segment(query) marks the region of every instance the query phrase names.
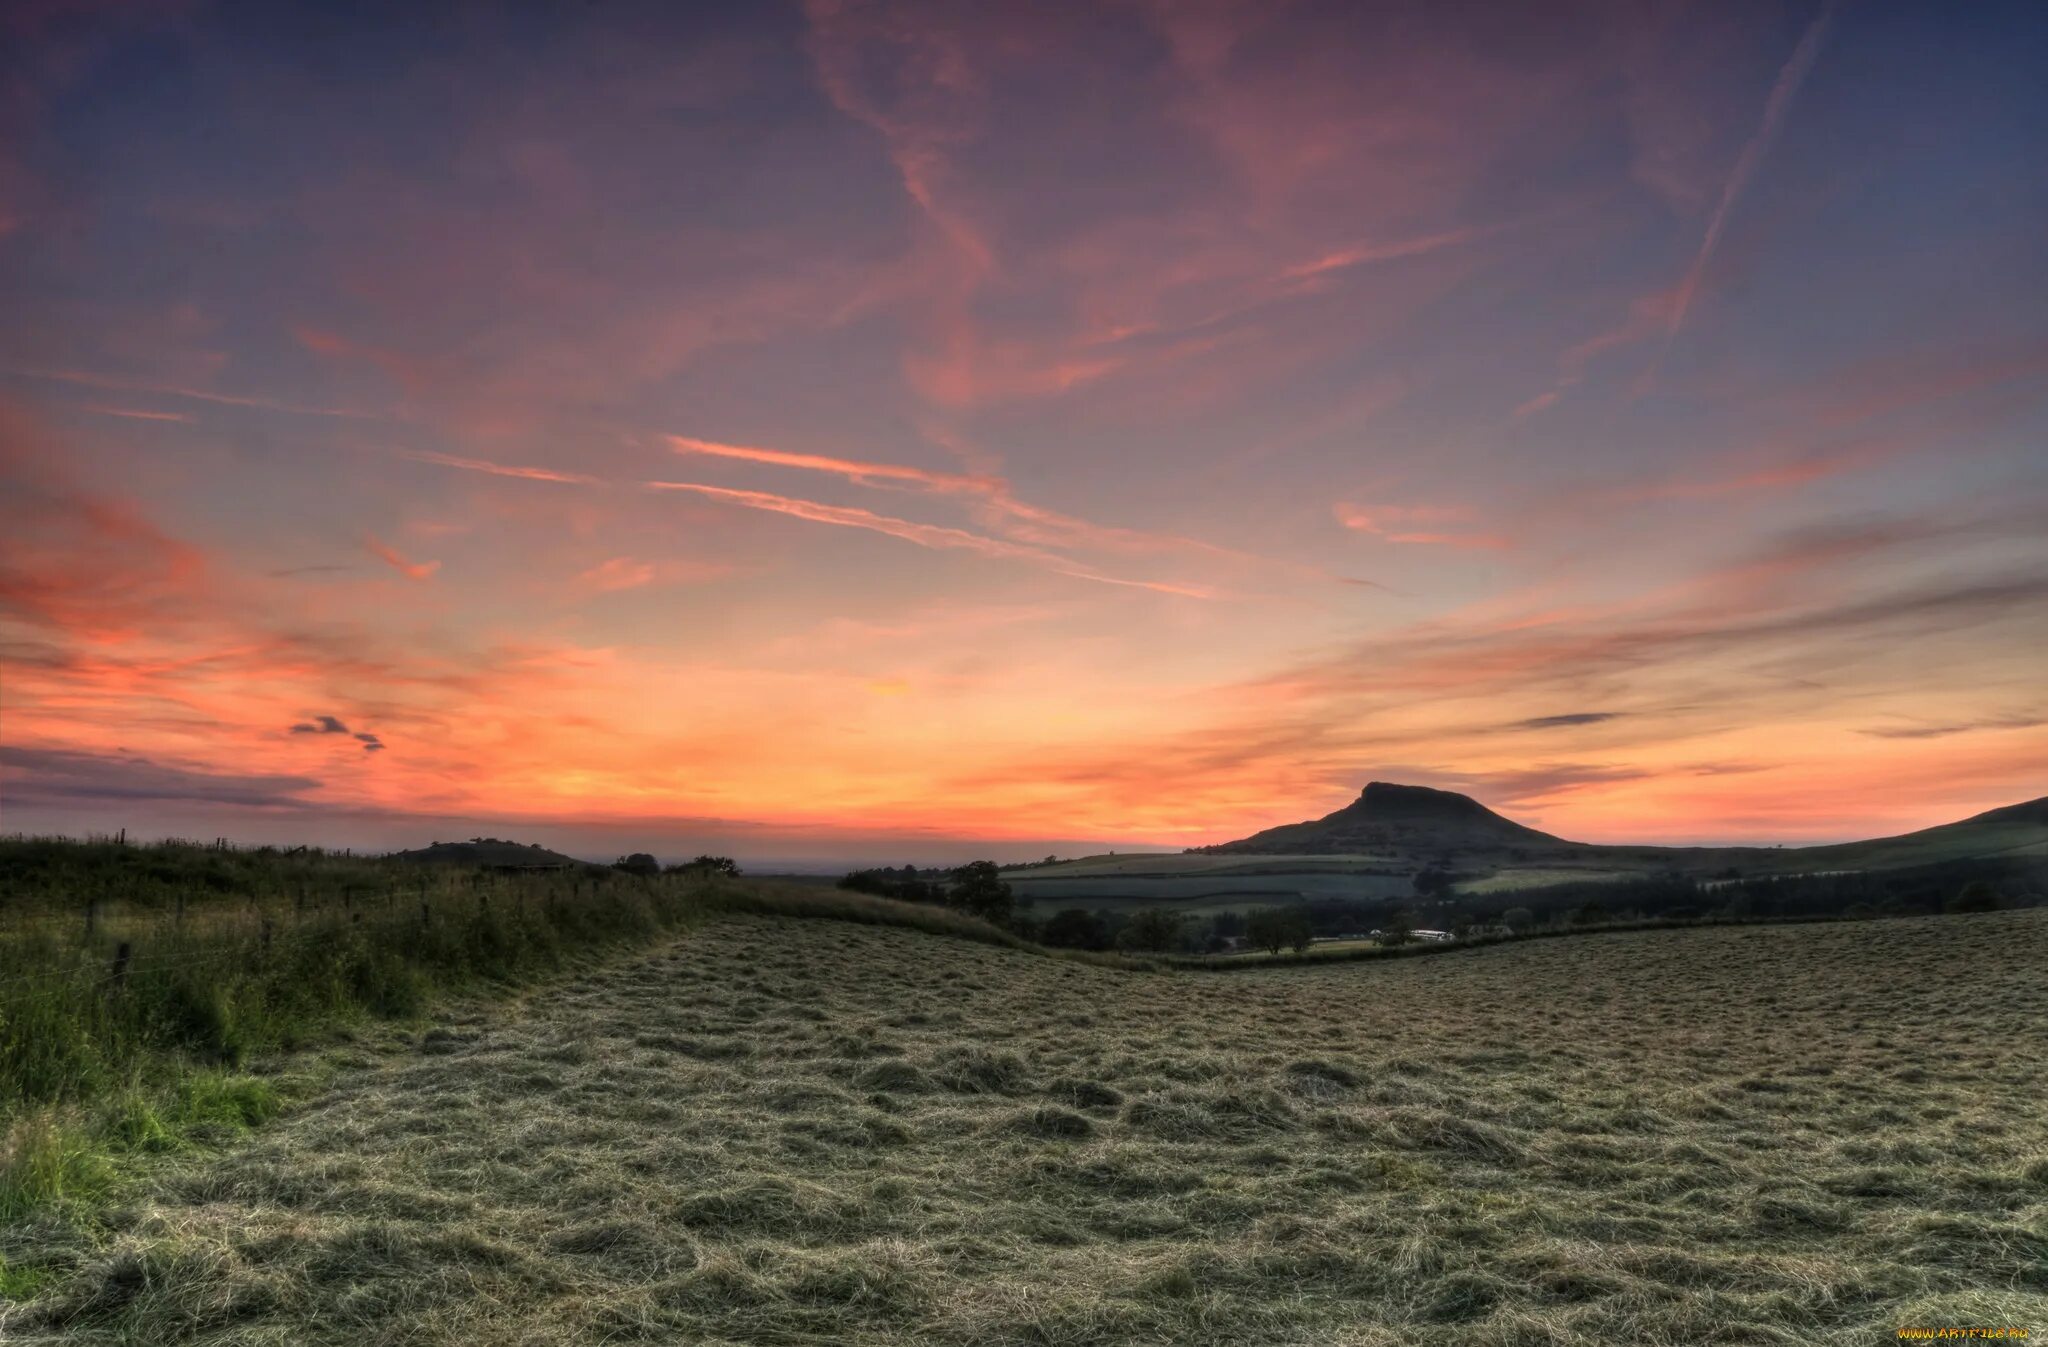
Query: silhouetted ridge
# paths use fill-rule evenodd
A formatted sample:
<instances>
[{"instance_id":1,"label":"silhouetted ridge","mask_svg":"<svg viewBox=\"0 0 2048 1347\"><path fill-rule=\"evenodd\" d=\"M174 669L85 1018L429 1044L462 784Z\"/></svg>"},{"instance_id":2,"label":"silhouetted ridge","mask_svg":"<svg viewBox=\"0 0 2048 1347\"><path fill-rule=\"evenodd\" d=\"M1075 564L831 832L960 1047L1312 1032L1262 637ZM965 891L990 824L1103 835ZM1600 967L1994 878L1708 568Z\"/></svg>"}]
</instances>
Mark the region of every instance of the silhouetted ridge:
<instances>
[{"instance_id":1,"label":"silhouetted ridge","mask_svg":"<svg viewBox=\"0 0 2048 1347\"><path fill-rule=\"evenodd\" d=\"M1459 793L1426 787L1384 782L1372 782L1367 785L1356 802L1330 819L1357 812L1373 817L1389 819L1410 819L1433 818L1462 819L1490 818L1505 823L1509 822L1470 797Z\"/></svg>"}]
</instances>

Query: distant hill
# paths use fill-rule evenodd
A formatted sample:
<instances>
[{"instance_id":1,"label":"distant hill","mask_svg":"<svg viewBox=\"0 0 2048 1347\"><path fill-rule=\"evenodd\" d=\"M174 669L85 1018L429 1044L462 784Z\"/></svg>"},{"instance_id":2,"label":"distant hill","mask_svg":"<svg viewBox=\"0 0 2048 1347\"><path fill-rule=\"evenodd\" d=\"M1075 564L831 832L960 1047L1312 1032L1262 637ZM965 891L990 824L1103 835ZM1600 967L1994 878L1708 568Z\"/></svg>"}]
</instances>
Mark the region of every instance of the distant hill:
<instances>
[{"instance_id":1,"label":"distant hill","mask_svg":"<svg viewBox=\"0 0 2048 1347\"><path fill-rule=\"evenodd\" d=\"M1579 845L1513 822L1463 794L1419 786L1373 781L1352 804L1316 820L1274 827L1240 840L1203 849L1210 854L1285 855L1359 855L1396 856L1439 851L1460 854L1520 851L1531 854L1583 849Z\"/></svg>"},{"instance_id":2,"label":"distant hill","mask_svg":"<svg viewBox=\"0 0 2048 1347\"><path fill-rule=\"evenodd\" d=\"M470 866L566 867L585 864L577 859L539 846L489 838L458 842L436 842L427 847L395 853L391 859L409 862Z\"/></svg>"}]
</instances>

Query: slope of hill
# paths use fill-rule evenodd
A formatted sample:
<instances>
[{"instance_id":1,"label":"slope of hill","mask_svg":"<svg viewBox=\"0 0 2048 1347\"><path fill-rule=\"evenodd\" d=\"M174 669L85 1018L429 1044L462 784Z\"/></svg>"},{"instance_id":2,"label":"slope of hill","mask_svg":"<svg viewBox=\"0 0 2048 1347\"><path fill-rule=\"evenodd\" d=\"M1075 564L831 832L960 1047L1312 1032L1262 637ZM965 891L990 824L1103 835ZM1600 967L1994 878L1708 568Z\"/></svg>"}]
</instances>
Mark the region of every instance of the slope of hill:
<instances>
[{"instance_id":1,"label":"slope of hill","mask_svg":"<svg viewBox=\"0 0 2048 1347\"><path fill-rule=\"evenodd\" d=\"M477 838L462 842L436 842L427 847L396 853L390 859L408 862L473 866L561 867L580 865L584 862L534 844L525 844L491 838Z\"/></svg>"},{"instance_id":2,"label":"slope of hill","mask_svg":"<svg viewBox=\"0 0 2048 1347\"><path fill-rule=\"evenodd\" d=\"M1897 836L1791 850L1775 854L1797 858L1801 869L1887 869L1953 860L2011 854L2048 854L2048 796L1984 812L1960 821Z\"/></svg>"}]
</instances>

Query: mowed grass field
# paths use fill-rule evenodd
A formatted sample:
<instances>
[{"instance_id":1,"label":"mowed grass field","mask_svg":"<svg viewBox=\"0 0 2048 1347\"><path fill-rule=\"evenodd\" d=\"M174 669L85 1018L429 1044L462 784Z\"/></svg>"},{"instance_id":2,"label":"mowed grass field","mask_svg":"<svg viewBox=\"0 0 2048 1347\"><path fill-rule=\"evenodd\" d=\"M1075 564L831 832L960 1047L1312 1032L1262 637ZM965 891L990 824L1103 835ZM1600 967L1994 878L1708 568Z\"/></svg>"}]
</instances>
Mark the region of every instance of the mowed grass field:
<instances>
[{"instance_id":1,"label":"mowed grass field","mask_svg":"<svg viewBox=\"0 0 2048 1347\"><path fill-rule=\"evenodd\" d=\"M2048 1332L2048 910L1918 920L1594 934L1385 962L1214 973L1108 969L903 929L765 916L722 916L645 956L418 1034L378 1031L323 1096L227 1151L176 1160L92 1237L57 1223L8 1231L5 1257L49 1278L36 1298L3 1311L0 1340L29 1343L415 1344L730 1343L1867 1344L1915 1326L2015 1325Z\"/></svg>"}]
</instances>

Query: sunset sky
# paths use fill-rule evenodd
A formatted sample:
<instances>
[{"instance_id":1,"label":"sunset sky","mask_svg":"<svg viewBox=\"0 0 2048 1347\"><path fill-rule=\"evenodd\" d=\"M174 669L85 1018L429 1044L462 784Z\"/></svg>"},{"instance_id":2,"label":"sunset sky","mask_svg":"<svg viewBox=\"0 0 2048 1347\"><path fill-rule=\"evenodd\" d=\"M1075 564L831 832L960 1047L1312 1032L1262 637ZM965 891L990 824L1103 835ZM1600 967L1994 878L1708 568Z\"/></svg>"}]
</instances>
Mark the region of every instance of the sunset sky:
<instances>
[{"instance_id":1,"label":"sunset sky","mask_svg":"<svg viewBox=\"0 0 2048 1347\"><path fill-rule=\"evenodd\" d=\"M488 832L584 853L729 851L750 862L932 861L1216 842L1340 807L1372 778L1451 787L1546 830L1596 841L1811 841L1900 832L2048 792L2048 11L2038 4L892 4L559 6L28 3L0 15L0 829L403 846Z\"/></svg>"}]
</instances>

